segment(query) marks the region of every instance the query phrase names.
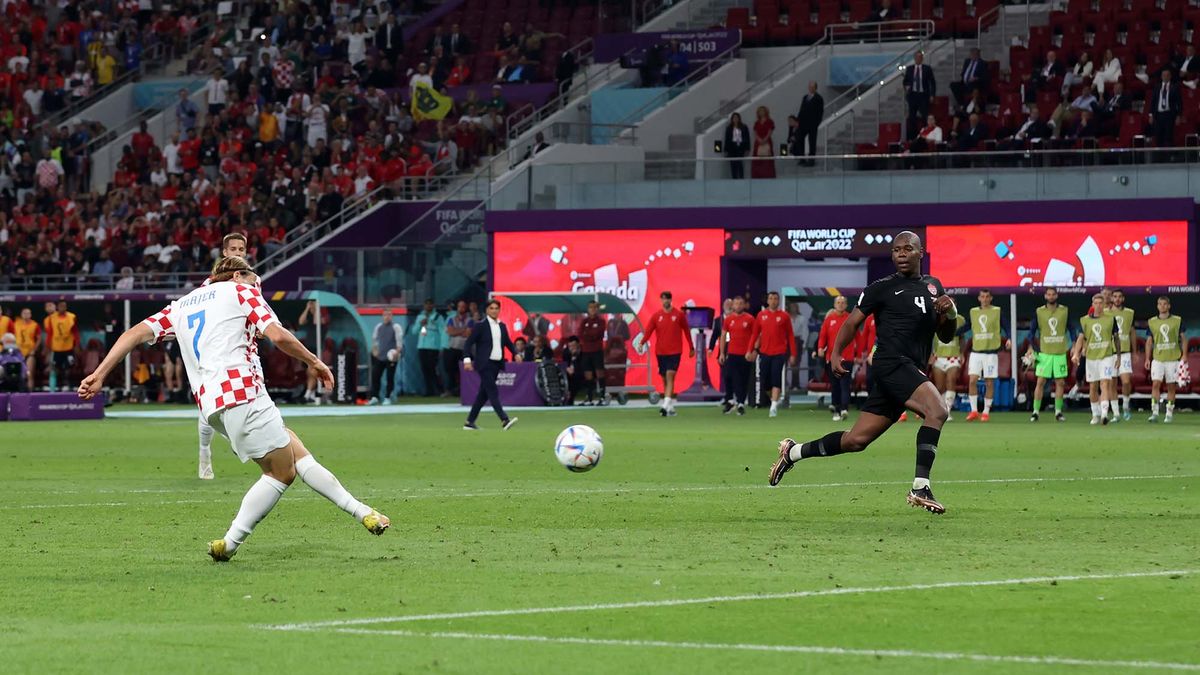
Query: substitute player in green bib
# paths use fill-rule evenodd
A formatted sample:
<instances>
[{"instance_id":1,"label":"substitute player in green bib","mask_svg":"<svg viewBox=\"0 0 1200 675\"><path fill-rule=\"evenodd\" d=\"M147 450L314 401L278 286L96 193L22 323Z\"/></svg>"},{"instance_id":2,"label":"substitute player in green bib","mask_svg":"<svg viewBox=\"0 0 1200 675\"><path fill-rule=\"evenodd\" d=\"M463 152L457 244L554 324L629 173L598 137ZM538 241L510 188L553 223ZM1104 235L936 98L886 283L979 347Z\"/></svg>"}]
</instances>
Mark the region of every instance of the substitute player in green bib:
<instances>
[{"instance_id":1,"label":"substitute player in green bib","mask_svg":"<svg viewBox=\"0 0 1200 675\"><path fill-rule=\"evenodd\" d=\"M1124 306L1125 297L1124 292L1118 289L1112 291L1110 295L1111 305L1105 312L1113 315L1117 327L1120 353L1118 357L1116 373L1120 381L1120 413L1123 420L1127 421L1131 419L1131 406L1133 363L1136 353L1136 341L1131 338L1134 333L1134 310ZM1114 410L1114 416L1119 411ZM1114 385L1114 395L1116 390Z\"/></svg>"},{"instance_id":2,"label":"substitute player in green bib","mask_svg":"<svg viewBox=\"0 0 1200 675\"><path fill-rule=\"evenodd\" d=\"M1104 313L1106 302L1103 294L1097 293L1092 297L1092 312L1081 319L1081 332L1072 351L1072 362L1077 365L1086 349L1086 379L1088 383L1092 414L1091 425L1108 425L1110 404L1112 399L1113 377L1115 377L1118 345L1116 322L1113 315Z\"/></svg>"},{"instance_id":3,"label":"substitute player in green bib","mask_svg":"<svg viewBox=\"0 0 1200 675\"><path fill-rule=\"evenodd\" d=\"M1169 423L1173 421L1179 364L1183 356L1184 335L1181 317L1170 314L1171 305L1168 296L1160 296L1157 300L1158 314L1149 320L1149 335L1146 342L1146 368L1151 371L1152 389L1150 422L1157 422L1161 403L1162 384L1167 383L1167 399L1164 422Z\"/></svg>"},{"instance_id":4,"label":"substitute player in green bib","mask_svg":"<svg viewBox=\"0 0 1200 675\"><path fill-rule=\"evenodd\" d=\"M942 342L935 334L931 362L931 373L933 382L945 401L948 409L953 411L956 394L955 388L964 359L962 342L961 337L967 332L966 319L959 314L955 319L955 326L954 337L948 342ZM948 416L947 422L953 418Z\"/></svg>"},{"instance_id":5,"label":"substitute player in green bib","mask_svg":"<svg viewBox=\"0 0 1200 675\"><path fill-rule=\"evenodd\" d=\"M1038 421L1045 388L1047 380L1054 380L1054 401L1055 419L1060 422L1064 421L1064 394L1068 368L1067 352L1070 344L1070 323L1067 307L1058 304L1058 291L1050 286L1044 293L1046 304L1036 309L1036 317L1032 324L1031 344L1027 357L1036 354L1036 365L1035 370L1037 378L1033 399L1033 410L1030 420L1034 422Z\"/></svg>"},{"instance_id":6,"label":"substitute player in green bib","mask_svg":"<svg viewBox=\"0 0 1200 675\"><path fill-rule=\"evenodd\" d=\"M968 396L970 403L970 411L967 417L967 421L989 422L999 364L999 350L1011 348L1007 324L1000 309L992 305L993 297L989 289L982 289L977 297L981 305L970 310L970 330L972 334L972 344L968 364L969 383L968 388ZM980 414L978 406L977 382L982 377L985 381L984 406Z\"/></svg>"}]
</instances>

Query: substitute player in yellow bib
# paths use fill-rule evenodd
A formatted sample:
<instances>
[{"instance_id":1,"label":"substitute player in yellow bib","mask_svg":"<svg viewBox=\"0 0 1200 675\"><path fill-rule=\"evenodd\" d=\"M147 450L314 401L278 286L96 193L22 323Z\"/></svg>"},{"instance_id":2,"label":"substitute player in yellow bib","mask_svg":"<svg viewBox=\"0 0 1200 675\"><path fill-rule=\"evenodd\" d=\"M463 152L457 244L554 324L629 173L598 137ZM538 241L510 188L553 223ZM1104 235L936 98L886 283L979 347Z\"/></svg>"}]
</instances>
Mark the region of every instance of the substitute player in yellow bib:
<instances>
[{"instance_id":1,"label":"substitute player in yellow bib","mask_svg":"<svg viewBox=\"0 0 1200 675\"><path fill-rule=\"evenodd\" d=\"M1106 309L1106 313L1113 315L1118 331L1120 353L1118 357L1116 373L1119 379L1120 391L1116 392L1116 386L1114 382L1114 394L1119 396L1122 420L1129 421L1132 415L1130 404L1132 392L1133 361L1136 357L1137 341L1131 338L1134 334L1134 310L1124 306L1125 294L1119 289L1115 289L1110 294L1111 306ZM1114 416L1118 412L1114 409Z\"/></svg>"},{"instance_id":2,"label":"substitute player in yellow bib","mask_svg":"<svg viewBox=\"0 0 1200 675\"><path fill-rule=\"evenodd\" d=\"M1072 351L1072 362L1077 365L1086 349L1086 379L1088 383L1092 414L1091 425L1107 425L1109 421L1110 402L1113 398L1113 379L1115 375L1119 343L1116 323L1113 315L1104 313L1106 302L1103 294L1098 293L1093 296L1092 313L1081 318L1081 332Z\"/></svg>"},{"instance_id":3,"label":"substitute player in yellow bib","mask_svg":"<svg viewBox=\"0 0 1200 675\"><path fill-rule=\"evenodd\" d=\"M989 289L982 289L978 295L980 306L970 309L970 330L972 334L972 342L968 365L968 398L970 402L970 411L967 417L967 421L989 422L999 364L999 352L1001 348L1008 350L1011 346L1007 323L999 307L992 305L993 296ZM983 410L979 412L977 386L980 377L985 380L985 392Z\"/></svg>"},{"instance_id":4,"label":"substitute player in yellow bib","mask_svg":"<svg viewBox=\"0 0 1200 675\"><path fill-rule=\"evenodd\" d=\"M1064 421L1064 399L1065 383L1068 373L1067 353L1070 343L1069 316L1067 308L1058 304L1058 293L1056 288L1050 287L1043 292L1046 304L1036 309L1036 316L1031 325L1031 344L1025 358L1036 358L1036 381L1031 422L1038 422L1046 381L1054 380L1054 407L1056 421Z\"/></svg>"},{"instance_id":5,"label":"substitute player in yellow bib","mask_svg":"<svg viewBox=\"0 0 1200 675\"><path fill-rule=\"evenodd\" d=\"M1181 317L1171 314L1171 304L1168 296L1160 296L1157 300L1157 315L1149 320L1149 335L1146 342L1146 367L1150 372L1152 382L1151 411L1148 422L1157 422L1160 408L1163 384L1166 384L1167 401L1163 421L1168 424L1173 421L1177 383L1177 376L1180 362L1183 357L1184 336Z\"/></svg>"},{"instance_id":6,"label":"substitute player in yellow bib","mask_svg":"<svg viewBox=\"0 0 1200 675\"><path fill-rule=\"evenodd\" d=\"M948 410L953 410L956 397L956 386L964 359L961 337L967 332L966 319L960 315L956 315L954 336L950 341L944 342L935 335L934 339L930 373L934 384L945 401ZM952 417L948 416L946 421L951 421Z\"/></svg>"}]
</instances>

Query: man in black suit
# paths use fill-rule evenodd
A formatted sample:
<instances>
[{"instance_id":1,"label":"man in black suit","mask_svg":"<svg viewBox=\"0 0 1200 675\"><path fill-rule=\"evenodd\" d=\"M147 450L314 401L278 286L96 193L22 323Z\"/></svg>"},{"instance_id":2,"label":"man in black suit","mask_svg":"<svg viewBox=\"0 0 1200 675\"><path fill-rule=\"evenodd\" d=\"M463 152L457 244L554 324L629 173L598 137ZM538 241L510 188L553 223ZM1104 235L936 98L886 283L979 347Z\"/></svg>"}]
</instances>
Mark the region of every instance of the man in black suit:
<instances>
[{"instance_id":1,"label":"man in black suit","mask_svg":"<svg viewBox=\"0 0 1200 675\"><path fill-rule=\"evenodd\" d=\"M797 145L803 148L807 138L807 156L816 156L816 145L818 129L823 118L824 102L822 97L817 90L817 82L811 81L808 86L808 92L803 98L797 117L799 124L799 137Z\"/></svg>"},{"instance_id":2,"label":"man in black suit","mask_svg":"<svg viewBox=\"0 0 1200 675\"><path fill-rule=\"evenodd\" d=\"M468 37L461 32L459 24L455 23L452 26L450 35L446 38L449 46L448 52L454 56L469 54L471 51L471 45Z\"/></svg>"},{"instance_id":3,"label":"man in black suit","mask_svg":"<svg viewBox=\"0 0 1200 675\"><path fill-rule=\"evenodd\" d=\"M480 379L480 386L467 420L463 427L464 430L478 430L476 420L485 403L490 403L507 431L518 419L509 418L503 409L496 382L499 373L505 369L504 349L516 355L516 348L509 336L506 325L499 321L500 303L493 299L486 305L486 319L475 324L464 347L464 369L478 371Z\"/></svg>"},{"instance_id":4,"label":"man in black suit","mask_svg":"<svg viewBox=\"0 0 1200 675\"><path fill-rule=\"evenodd\" d=\"M975 91L980 90L986 91L989 72L987 63L982 60L979 48L971 48L969 57L964 63L960 76L960 81L951 83L950 87L960 107L964 107Z\"/></svg>"},{"instance_id":5,"label":"man in black suit","mask_svg":"<svg viewBox=\"0 0 1200 675\"><path fill-rule=\"evenodd\" d=\"M1068 136L1070 138L1080 140L1088 138L1094 138L1098 135L1096 123L1092 111L1087 109L1080 111L1078 121L1072 126Z\"/></svg>"},{"instance_id":6,"label":"man in black suit","mask_svg":"<svg viewBox=\"0 0 1200 675\"><path fill-rule=\"evenodd\" d=\"M395 13L389 13L385 22L377 29L375 37L375 47L386 56L387 60L394 62L399 55L403 52L404 46L402 30Z\"/></svg>"},{"instance_id":7,"label":"man in black suit","mask_svg":"<svg viewBox=\"0 0 1200 675\"><path fill-rule=\"evenodd\" d=\"M1176 79L1185 83L1193 83L1187 86L1194 87L1194 83L1200 76L1200 57L1197 57L1195 47L1190 44L1186 46L1185 55L1178 60L1177 70L1179 75Z\"/></svg>"},{"instance_id":8,"label":"man in black suit","mask_svg":"<svg viewBox=\"0 0 1200 675\"><path fill-rule=\"evenodd\" d=\"M1033 78L1034 85L1039 89L1046 85L1047 82L1055 78L1062 78L1066 71L1065 65L1061 62L1057 60L1057 53L1052 50L1047 52L1046 58L1046 62L1039 67L1035 72Z\"/></svg>"},{"instance_id":9,"label":"man in black suit","mask_svg":"<svg viewBox=\"0 0 1200 675\"><path fill-rule=\"evenodd\" d=\"M957 142L957 150L961 152L974 150L980 147L983 142L988 139L988 132L985 126L981 122L980 116L976 113L972 113L969 118L968 126L958 134Z\"/></svg>"},{"instance_id":10,"label":"man in black suit","mask_svg":"<svg viewBox=\"0 0 1200 675\"><path fill-rule=\"evenodd\" d=\"M1174 82L1172 73L1169 69L1163 71L1161 75L1161 84L1149 90L1148 97L1149 109L1153 116L1153 132L1156 146L1162 148L1174 146L1174 134L1176 118L1182 107L1182 101L1178 85Z\"/></svg>"},{"instance_id":11,"label":"man in black suit","mask_svg":"<svg viewBox=\"0 0 1200 675\"><path fill-rule=\"evenodd\" d=\"M1098 114L1101 135L1115 135L1119 132L1121 112L1131 110L1132 102L1124 92L1122 83L1118 81L1113 84L1110 94L1101 107Z\"/></svg>"},{"instance_id":12,"label":"man in black suit","mask_svg":"<svg viewBox=\"0 0 1200 675\"><path fill-rule=\"evenodd\" d=\"M426 46L425 55L432 55L437 46L441 46L444 54L448 55L450 51L449 48L448 36L445 35L442 28L439 24L435 29Z\"/></svg>"},{"instance_id":13,"label":"man in black suit","mask_svg":"<svg viewBox=\"0 0 1200 675\"><path fill-rule=\"evenodd\" d=\"M914 138L928 116L930 100L936 95L936 82L933 68L923 63L923 52L918 51L914 56L914 63L906 68L903 81L908 108L908 121L909 139Z\"/></svg>"}]
</instances>

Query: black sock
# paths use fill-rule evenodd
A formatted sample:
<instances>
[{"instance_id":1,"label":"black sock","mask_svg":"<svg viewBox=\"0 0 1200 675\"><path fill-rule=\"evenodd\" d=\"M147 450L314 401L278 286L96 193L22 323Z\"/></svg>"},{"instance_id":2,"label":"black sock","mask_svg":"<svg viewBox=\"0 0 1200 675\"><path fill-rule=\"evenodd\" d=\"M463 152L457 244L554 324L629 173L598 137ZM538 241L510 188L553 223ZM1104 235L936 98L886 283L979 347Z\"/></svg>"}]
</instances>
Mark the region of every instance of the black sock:
<instances>
[{"instance_id":1,"label":"black sock","mask_svg":"<svg viewBox=\"0 0 1200 675\"><path fill-rule=\"evenodd\" d=\"M916 442L916 478L930 479L930 471L936 457L937 445L940 438L940 430L927 426L922 426L918 430Z\"/></svg>"},{"instance_id":2,"label":"black sock","mask_svg":"<svg viewBox=\"0 0 1200 675\"><path fill-rule=\"evenodd\" d=\"M837 432L832 432L819 439L805 443L801 447L801 458L804 459L814 457L827 457L844 453L841 447L841 438L847 432L839 431Z\"/></svg>"}]
</instances>

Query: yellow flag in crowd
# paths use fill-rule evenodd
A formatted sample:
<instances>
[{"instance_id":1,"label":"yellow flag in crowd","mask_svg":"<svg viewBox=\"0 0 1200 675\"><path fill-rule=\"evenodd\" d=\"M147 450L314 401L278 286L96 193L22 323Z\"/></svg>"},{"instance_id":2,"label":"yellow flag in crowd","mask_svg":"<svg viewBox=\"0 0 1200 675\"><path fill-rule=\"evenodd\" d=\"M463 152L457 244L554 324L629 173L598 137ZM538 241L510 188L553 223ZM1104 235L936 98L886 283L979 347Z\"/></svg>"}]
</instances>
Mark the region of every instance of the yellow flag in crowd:
<instances>
[{"instance_id":1,"label":"yellow flag in crowd","mask_svg":"<svg viewBox=\"0 0 1200 675\"><path fill-rule=\"evenodd\" d=\"M413 118L418 122L426 119L439 120L443 119L449 114L453 102L451 98L436 91L429 84L422 82L417 82L414 87L412 93L411 110Z\"/></svg>"}]
</instances>

